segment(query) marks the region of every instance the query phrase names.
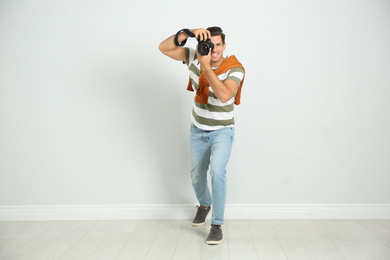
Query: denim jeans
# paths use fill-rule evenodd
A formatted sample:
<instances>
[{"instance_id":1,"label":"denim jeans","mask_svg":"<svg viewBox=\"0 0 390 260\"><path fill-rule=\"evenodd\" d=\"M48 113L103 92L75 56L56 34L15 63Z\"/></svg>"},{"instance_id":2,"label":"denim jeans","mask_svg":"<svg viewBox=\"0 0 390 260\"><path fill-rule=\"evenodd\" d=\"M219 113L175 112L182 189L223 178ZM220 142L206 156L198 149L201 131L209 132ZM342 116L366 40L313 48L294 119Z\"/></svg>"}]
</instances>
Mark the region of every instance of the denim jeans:
<instances>
[{"instance_id":1,"label":"denim jeans","mask_svg":"<svg viewBox=\"0 0 390 260\"><path fill-rule=\"evenodd\" d=\"M235 132L234 127L228 127L213 131L207 131L197 128L193 123L191 126L190 143L191 165L191 173L192 183L195 193L200 205L207 207L212 205L212 224L218 225L222 225L224 221L224 214L226 198L226 186L227 176L226 168L231 153ZM212 195L210 195L210 191L208 185L207 177L208 169L210 174L212 189Z\"/></svg>"}]
</instances>

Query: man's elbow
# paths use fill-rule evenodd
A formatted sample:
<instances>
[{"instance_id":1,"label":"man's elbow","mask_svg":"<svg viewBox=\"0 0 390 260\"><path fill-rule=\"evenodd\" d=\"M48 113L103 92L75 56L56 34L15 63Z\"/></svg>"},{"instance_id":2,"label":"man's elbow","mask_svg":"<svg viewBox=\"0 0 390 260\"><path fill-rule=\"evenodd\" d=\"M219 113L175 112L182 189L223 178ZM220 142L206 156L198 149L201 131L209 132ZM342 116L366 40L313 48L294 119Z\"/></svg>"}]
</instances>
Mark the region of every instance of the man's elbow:
<instances>
[{"instance_id":1,"label":"man's elbow","mask_svg":"<svg viewBox=\"0 0 390 260\"><path fill-rule=\"evenodd\" d=\"M232 97L227 95L225 96L220 97L220 101L223 103L225 103L229 101Z\"/></svg>"},{"instance_id":2,"label":"man's elbow","mask_svg":"<svg viewBox=\"0 0 390 260\"><path fill-rule=\"evenodd\" d=\"M234 93L229 91L228 92L224 92L219 95L218 98L222 103L225 103L231 100L234 96L235 91Z\"/></svg>"},{"instance_id":3,"label":"man's elbow","mask_svg":"<svg viewBox=\"0 0 390 260\"><path fill-rule=\"evenodd\" d=\"M161 53L165 54L164 48L162 43L160 43L158 47Z\"/></svg>"}]
</instances>

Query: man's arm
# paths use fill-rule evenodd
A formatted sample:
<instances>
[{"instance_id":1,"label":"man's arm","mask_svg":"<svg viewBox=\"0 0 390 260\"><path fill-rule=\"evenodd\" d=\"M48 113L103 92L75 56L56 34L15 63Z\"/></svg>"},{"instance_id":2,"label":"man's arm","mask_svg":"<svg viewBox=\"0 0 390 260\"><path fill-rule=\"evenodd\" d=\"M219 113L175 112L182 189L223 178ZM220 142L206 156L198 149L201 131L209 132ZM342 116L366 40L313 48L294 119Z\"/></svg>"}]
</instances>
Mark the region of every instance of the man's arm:
<instances>
[{"instance_id":1,"label":"man's arm","mask_svg":"<svg viewBox=\"0 0 390 260\"><path fill-rule=\"evenodd\" d=\"M230 100L236 93L238 89L239 85L238 83L233 80L229 79L227 79L223 82L219 79L212 69L210 63L210 51L209 55L203 56L198 54L198 61L199 61L205 75L213 91L220 101L224 103Z\"/></svg>"},{"instance_id":2,"label":"man's arm","mask_svg":"<svg viewBox=\"0 0 390 260\"><path fill-rule=\"evenodd\" d=\"M162 53L173 59L180 61L186 61L186 53L184 49L184 48L175 45L174 40L175 35L172 35L172 36L166 39L162 42L160 43L159 48ZM200 38L200 40L206 39L211 37L210 32L205 29L201 28L199 29L194 29L190 30L195 36L195 38ZM188 35L183 32L179 34L178 41L181 42L187 39Z\"/></svg>"}]
</instances>

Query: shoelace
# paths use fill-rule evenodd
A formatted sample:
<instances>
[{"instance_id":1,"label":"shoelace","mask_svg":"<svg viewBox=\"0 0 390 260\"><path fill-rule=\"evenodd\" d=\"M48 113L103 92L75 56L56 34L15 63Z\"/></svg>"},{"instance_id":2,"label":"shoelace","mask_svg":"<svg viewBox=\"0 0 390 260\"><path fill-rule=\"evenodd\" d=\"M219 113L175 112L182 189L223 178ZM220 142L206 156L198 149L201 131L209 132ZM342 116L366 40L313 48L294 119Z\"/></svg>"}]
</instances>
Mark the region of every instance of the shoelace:
<instances>
[{"instance_id":1,"label":"shoelace","mask_svg":"<svg viewBox=\"0 0 390 260\"><path fill-rule=\"evenodd\" d=\"M197 210L197 213L195 218L197 219L201 217L202 211L200 210L206 210L198 206L196 206Z\"/></svg>"},{"instance_id":2,"label":"shoelace","mask_svg":"<svg viewBox=\"0 0 390 260\"><path fill-rule=\"evenodd\" d=\"M211 229L211 233L215 236L217 233L218 230L219 232L219 227L215 225L213 225Z\"/></svg>"}]
</instances>

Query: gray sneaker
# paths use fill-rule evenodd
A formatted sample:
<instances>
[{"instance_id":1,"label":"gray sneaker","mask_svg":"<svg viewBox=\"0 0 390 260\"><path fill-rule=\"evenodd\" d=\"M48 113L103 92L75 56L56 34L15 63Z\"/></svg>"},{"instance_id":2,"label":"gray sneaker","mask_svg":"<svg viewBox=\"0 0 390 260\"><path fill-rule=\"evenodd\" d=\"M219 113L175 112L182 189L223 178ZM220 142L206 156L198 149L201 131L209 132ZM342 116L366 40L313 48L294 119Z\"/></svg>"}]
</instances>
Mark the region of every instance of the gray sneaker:
<instances>
[{"instance_id":1,"label":"gray sneaker","mask_svg":"<svg viewBox=\"0 0 390 260\"><path fill-rule=\"evenodd\" d=\"M223 236L221 227L217 225L211 224L211 229L206 242L209 245L217 245L221 243L223 239Z\"/></svg>"},{"instance_id":2,"label":"gray sneaker","mask_svg":"<svg viewBox=\"0 0 390 260\"><path fill-rule=\"evenodd\" d=\"M206 207L208 208L202 208L199 206L197 206L197 212L195 217L192 223L192 226L200 226L205 224L206 217L207 217L210 211L211 207L211 206Z\"/></svg>"}]
</instances>

